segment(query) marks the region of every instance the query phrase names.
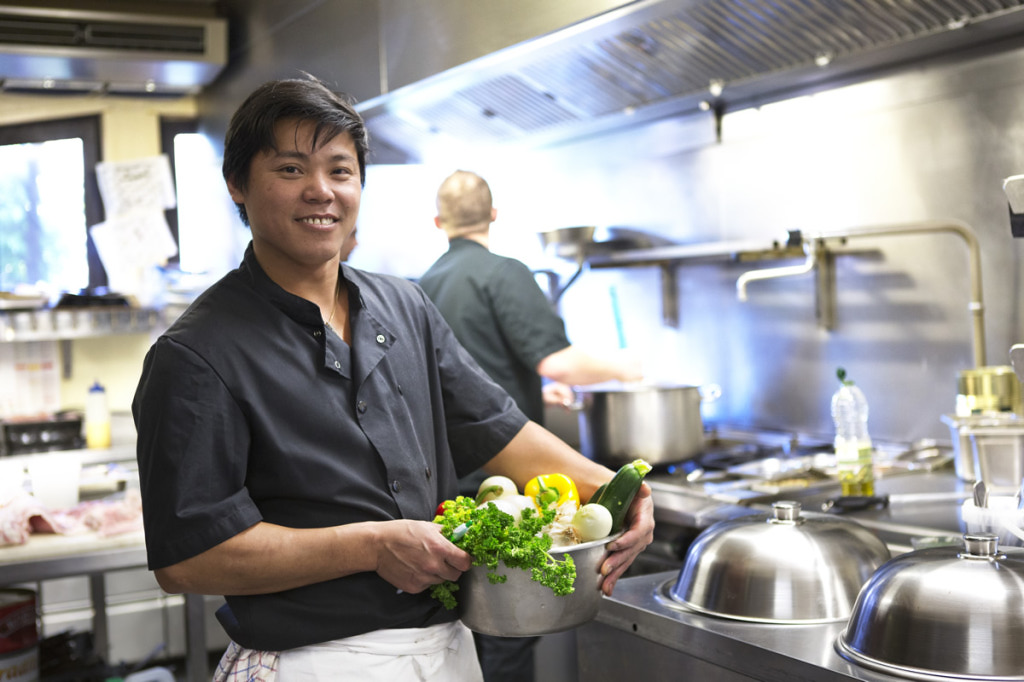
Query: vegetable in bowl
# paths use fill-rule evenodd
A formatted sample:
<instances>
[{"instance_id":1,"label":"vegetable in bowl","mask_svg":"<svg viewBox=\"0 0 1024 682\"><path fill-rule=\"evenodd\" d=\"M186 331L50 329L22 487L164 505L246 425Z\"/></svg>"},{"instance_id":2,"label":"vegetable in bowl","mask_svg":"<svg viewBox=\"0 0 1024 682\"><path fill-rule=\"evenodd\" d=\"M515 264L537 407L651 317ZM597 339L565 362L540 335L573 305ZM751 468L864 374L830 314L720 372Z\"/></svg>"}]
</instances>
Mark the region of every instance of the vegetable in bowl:
<instances>
[{"instance_id":1,"label":"vegetable in bowl","mask_svg":"<svg viewBox=\"0 0 1024 682\"><path fill-rule=\"evenodd\" d=\"M442 534L471 555L475 566L487 566L489 580L493 585L507 581L507 576L499 572L499 562L507 567L529 570L533 580L551 589L554 594L562 596L573 593L576 574L575 564L568 554L563 560L555 559L548 551L552 545L551 537L541 531L555 519L556 510L550 509L538 513L532 509L524 509L517 525L513 516L492 504L477 505L472 498L460 496L442 504L434 521L442 526ZM450 580L431 587L431 595L449 609L456 609L458 584Z\"/></svg>"}]
</instances>

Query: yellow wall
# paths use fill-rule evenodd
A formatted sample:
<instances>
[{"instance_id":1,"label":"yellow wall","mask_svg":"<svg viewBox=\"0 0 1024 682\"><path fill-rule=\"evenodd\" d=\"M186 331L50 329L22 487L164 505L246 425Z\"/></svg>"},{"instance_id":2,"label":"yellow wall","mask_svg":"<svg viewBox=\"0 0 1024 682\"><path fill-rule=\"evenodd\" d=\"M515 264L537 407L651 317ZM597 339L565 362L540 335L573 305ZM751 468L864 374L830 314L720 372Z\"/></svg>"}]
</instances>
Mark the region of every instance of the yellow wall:
<instances>
[{"instance_id":1,"label":"yellow wall","mask_svg":"<svg viewBox=\"0 0 1024 682\"><path fill-rule=\"evenodd\" d=\"M0 125L100 114L101 119L102 157L103 161L120 161L160 154L159 117L193 117L197 115L195 98L128 98L104 96L41 96L0 93ZM150 334L120 335L74 340L70 345L72 375L61 380L61 400L63 409L84 408L86 391L94 380L99 379L107 388L110 408L114 411L128 411L140 373L142 360L152 341Z\"/></svg>"}]
</instances>

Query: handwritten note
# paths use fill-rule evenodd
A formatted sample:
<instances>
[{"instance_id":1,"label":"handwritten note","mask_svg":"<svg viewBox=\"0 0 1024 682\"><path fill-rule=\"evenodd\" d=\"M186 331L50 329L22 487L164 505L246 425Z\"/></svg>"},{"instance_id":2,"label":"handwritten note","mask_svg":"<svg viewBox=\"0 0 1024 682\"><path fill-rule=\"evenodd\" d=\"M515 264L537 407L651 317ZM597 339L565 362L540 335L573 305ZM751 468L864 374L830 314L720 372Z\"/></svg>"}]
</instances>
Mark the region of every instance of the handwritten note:
<instances>
[{"instance_id":1,"label":"handwritten note","mask_svg":"<svg viewBox=\"0 0 1024 682\"><path fill-rule=\"evenodd\" d=\"M169 159L165 154L151 157L144 157L128 161L108 162L101 162L96 165L97 179L107 216L117 216L144 209L155 209L162 210L174 208L176 204L176 198Z\"/></svg>"},{"instance_id":2,"label":"handwritten note","mask_svg":"<svg viewBox=\"0 0 1024 682\"><path fill-rule=\"evenodd\" d=\"M108 276L108 286L113 291L134 295L142 305L146 305L156 296L147 280L147 273L155 266L165 265L168 259L177 253L177 247L162 210L150 209L117 216L91 227L90 233Z\"/></svg>"}]
</instances>

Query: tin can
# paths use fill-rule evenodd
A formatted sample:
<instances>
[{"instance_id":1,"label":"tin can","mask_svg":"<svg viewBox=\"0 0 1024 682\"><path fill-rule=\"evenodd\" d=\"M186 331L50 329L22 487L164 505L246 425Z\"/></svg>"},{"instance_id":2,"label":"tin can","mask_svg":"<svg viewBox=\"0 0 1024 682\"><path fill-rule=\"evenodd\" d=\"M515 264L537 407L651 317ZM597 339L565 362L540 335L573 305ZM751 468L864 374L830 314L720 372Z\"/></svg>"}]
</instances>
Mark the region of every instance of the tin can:
<instances>
[{"instance_id":1,"label":"tin can","mask_svg":"<svg viewBox=\"0 0 1024 682\"><path fill-rule=\"evenodd\" d=\"M0 589L0 680L14 682L35 682L39 681L38 634L36 604L36 594L30 589Z\"/></svg>"}]
</instances>

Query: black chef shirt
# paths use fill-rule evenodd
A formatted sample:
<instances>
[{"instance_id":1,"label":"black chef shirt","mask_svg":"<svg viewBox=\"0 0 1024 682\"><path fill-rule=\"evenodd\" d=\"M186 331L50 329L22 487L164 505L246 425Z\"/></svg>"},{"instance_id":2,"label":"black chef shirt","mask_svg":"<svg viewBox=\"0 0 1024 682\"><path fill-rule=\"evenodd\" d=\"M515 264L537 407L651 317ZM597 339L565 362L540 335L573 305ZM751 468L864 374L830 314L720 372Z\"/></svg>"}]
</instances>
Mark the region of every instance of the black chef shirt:
<instances>
[{"instance_id":1,"label":"black chef shirt","mask_svg":"<svg viewBox=\"0 0 1024 682\"><path fill-rule=\"evenodd\" d=\"M420 280L420 285L439 309L459 340L491 378L506 390L531 420L544 424L544 409L541 378L536 371L537 364L546 357L569 346L564 324L542 292L529 269L520 261L491 253L484 245L458 237L450 242L449 250L433 264Z\"/></svg>"},{"instance_id":2,"label":"black chef shirt","mask_svg":"<svg viewBox=\"0 0 1024 682\"><path fill-rule=\"evenodd\" d=\"M209 549L262 520L295 528L398 519L432 520L438 503L455 495L457 477L482 465L503 448L527 421L508 395L486 376L455 339L446 323L416 285L398 278L369 274L341 265L350 294L352 349L322 322L317 305L286 292L267 277L254 258L250 244L242 264L201 295L148 352L133 407L138 433L138 453L149 568L167 567ZM419 627L456 618L428 595L401 594L375 573L362 573L274 594L226 597L238 624L229 635L245 648L281 650L388 628Z\"/></svg>"}]
</instances>

